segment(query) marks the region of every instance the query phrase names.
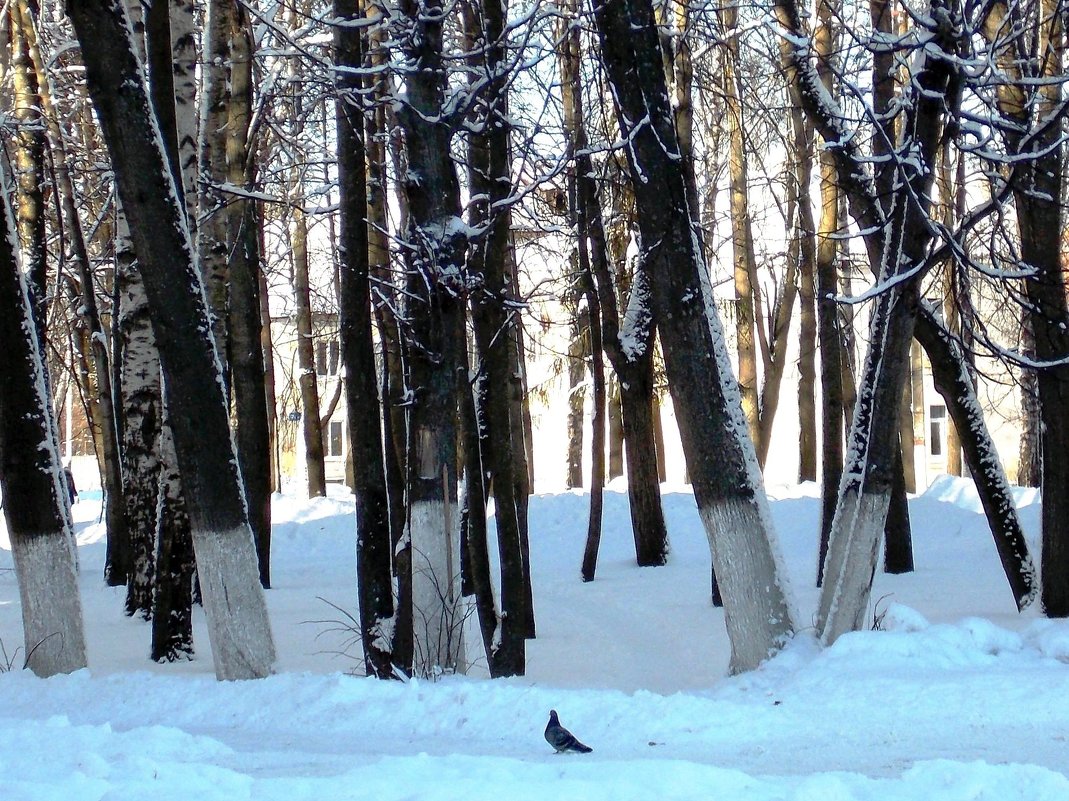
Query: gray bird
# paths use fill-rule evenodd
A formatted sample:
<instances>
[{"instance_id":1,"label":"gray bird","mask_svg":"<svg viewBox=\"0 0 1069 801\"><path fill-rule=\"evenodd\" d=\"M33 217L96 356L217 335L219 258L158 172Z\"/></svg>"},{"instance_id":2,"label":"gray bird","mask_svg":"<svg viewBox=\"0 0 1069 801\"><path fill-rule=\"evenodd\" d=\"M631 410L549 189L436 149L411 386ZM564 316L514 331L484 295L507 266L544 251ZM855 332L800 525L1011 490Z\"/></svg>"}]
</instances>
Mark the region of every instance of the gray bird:
<instances>
[{"instance_id":1,"label":"gray bird","mask_svg":"<svg viewBox=\"0 0 1069 801\"><path fill-rule=\"evenodd\" d=\"M569 752L588 753L594 750L581 742L572 734L560 724L556 710L551 710L548 723L544 734L546 741L559 753Z\"/></svg>"}]
</instances>

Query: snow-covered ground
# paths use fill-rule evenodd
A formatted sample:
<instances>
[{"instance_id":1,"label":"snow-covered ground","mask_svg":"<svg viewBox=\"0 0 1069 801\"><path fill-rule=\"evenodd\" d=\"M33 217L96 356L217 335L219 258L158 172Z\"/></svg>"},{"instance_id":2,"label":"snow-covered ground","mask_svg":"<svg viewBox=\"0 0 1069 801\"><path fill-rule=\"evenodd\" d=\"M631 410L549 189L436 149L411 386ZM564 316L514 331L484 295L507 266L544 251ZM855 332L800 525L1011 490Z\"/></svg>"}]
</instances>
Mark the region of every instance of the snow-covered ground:
<instances>
[{"instance_id":1,"label":"snow-covered ground","mask_svg":"<svg viewBox=\"0 0 1069 801\"><path fill-rule=\"evenodd\" d=\"M358 664L334 605L355 612L353 503L342 495L312 502L276 497L272 588L268 600L280 657L277 675L261 682L216 683L202 619L197 619L197 660L162 667L148 662L148 624L122 617L122 591L103 587L99 504L86 500L75 506L91 670L42 681L19 669L0 674L0 801L86 801L148 798L211 801L451 799L643 799L811 799L815 801L926 799L1066 800L1069 788L1069 623L1043 620L1034 610L1017 615L971 485L948 478L911 502L918 572L905 576L878 576L874 593L881 630L852 634L822 651L804 631L787 651L753 673L726 678L728 651L721 611L709 606L709 555L689 494L666 487L665 505L674 549L668 567L634 568L625 494L610 491L597 581L584 585L578 578L588 499L577 492L532 498L532 561L539 637L528 645L529 676L502 682L463 676L438 681L380 682L348 674ZM816 488L771 487L772 507L802 617L811 616L816 600ZM0 642L18 667L22 619L6 536L0 531ZM588 755L555 755L541 736L550 707L594 752ZM1021 492L1022 515L1034 542L1039 520L1034 493Z\"/></svg>"}]
</instances>

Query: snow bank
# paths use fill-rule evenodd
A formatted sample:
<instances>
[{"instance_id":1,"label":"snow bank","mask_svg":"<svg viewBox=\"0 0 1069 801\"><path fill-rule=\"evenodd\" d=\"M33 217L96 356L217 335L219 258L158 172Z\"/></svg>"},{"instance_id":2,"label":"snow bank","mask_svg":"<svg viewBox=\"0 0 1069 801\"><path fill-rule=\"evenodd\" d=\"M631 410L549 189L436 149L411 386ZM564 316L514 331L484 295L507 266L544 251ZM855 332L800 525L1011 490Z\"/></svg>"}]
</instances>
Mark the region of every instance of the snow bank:
<instances>
[{"instance_id":1,"label":"snow bank","mask_svg":"<svg viewBox=\"0 0 1069 801\"><path fill-rule=\"evenodd\" d=\"M275 497L274 588L267 594L283 673L258 682L214 682L201 618L195 621L198 659L161 667L147 661L148 626L121 615L122 591L101 585L104 545L94 504L76 504L91 670L41 681L22 671L0 673L0 801L56 801L140 798L219 800L450 799L638 799L862 801L1069 798L1069 699L1069 622L1016 615L982 517L964 506L950 484L911 501L918 572L907 576L877 576L875 617L882 630L851 633L826 650L805 630L777 657L751 673L725 679L728 652L721 611L710 606L708 550L689 493L666 493L665 510L674 549L667 567L637 569L623 492L608 492L599 577L587 585L578 579L588 499L578 492L532 498L532 560L540 637L529 643L529 676L505 681L457 677L438 682L382 682L344 674L360 662L330 621L339 617L320 596L355 612L355 538L351 498L340 496L308 502ZM770 492L789 570L807 609L813 609L818 499L810 486ZM21 641L18 601L8 550L0 550L0 636L9 654ZM556 756L541 737L550 707L559 710L563 724L595 749L592 754Z\"/></svg>"}]
</instances>

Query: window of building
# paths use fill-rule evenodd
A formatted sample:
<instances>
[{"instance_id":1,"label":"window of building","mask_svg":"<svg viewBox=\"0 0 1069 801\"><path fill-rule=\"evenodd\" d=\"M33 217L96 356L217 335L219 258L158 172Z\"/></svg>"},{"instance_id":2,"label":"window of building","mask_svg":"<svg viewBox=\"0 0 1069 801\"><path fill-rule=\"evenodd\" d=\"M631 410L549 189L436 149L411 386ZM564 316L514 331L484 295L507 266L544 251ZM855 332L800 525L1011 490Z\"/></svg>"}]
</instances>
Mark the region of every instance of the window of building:
<instances>
[{"instance_id":1,"label":"window of building","mask_svg":"<svg viewBox=\"0 0 1069 801\"><path fill-rule=\"evenodd\" d=\"M328 345L328 361L329 375L333 376L338 374L339 370L340 354L340 342L336 339L331 339Z\"/></svg>"},{"instance_id":2,"label":"window of building","mask_svg":"<svg viewBox=\"0 0 1069 801\"><path fill-rule=\"evenodd\" d=\"M315 366L316 374L321 377L338 375L340 363L340 342L336 339L318 339L315 344Z\"/></svg>"},{"instance_id":3,"label":"window of building","mask_svg":"<svg viewBox=\"0 0 1069 801\"><path fill-rule=\"evenodd\" d=\"M323 340L317 340L315 344L315 366L316 374L320 376L327 376L327 342Z\"/></svg>"},{"instance_id":4,"label":"window of building","mask_svg":"<svg viewBox=\"0 0 1069 801\"><path fill-rule=\"evenodd\" d=\"M344 456L343 438L343 422L333 421L329 423L328 434L328 451L327 455L331 457L340 457Z\"/></svg>"},{"instance_id":5,"label":"window of building","mask_svg":"<svg viewBox=\"0 0 1069 801\"><path fill-rule=\"evenodd\" d=\"M930 426L929 437L929 454L934 457L940 457L944 455L944 446L946 431L946 406L938 404L932 404L929 409Z\"/></svg>"}]
</instances>

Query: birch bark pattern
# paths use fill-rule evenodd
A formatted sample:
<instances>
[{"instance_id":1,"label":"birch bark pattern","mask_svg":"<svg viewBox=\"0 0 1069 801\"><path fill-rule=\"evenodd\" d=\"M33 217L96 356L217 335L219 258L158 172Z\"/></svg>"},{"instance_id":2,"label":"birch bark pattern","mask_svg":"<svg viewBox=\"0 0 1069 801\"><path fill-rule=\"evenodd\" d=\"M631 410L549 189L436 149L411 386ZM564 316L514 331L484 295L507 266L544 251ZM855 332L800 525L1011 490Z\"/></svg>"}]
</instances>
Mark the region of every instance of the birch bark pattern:
<instances>
[{"instance_id":1,"label":"birch bark pattern","mask_svg":"<svg viewBox=\"0 0 1069 801\"><path fill-rule=\"evenodd\" d=\"M203 287L195 266L189 235L152 114L140 66L130 42L125 10L114 0L71 0L67 7L82 49L89 87L112 159L119 194L129 215L133 239L139 255L168 391L176 452L183 477L217 678L224 679L263 677L271 672L275 653L229 427L221 367L215 352Z\"/></svg>"}]
</instances>

